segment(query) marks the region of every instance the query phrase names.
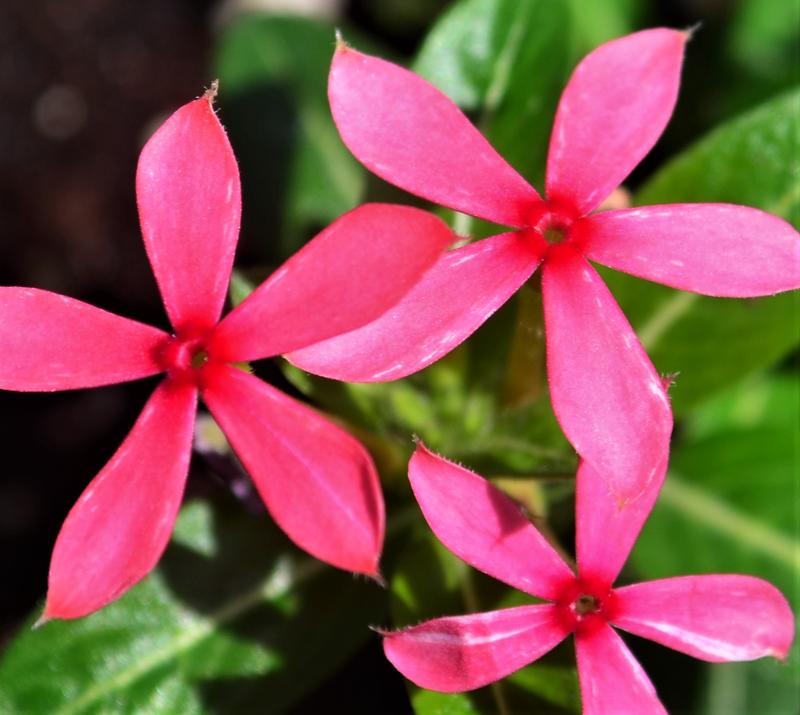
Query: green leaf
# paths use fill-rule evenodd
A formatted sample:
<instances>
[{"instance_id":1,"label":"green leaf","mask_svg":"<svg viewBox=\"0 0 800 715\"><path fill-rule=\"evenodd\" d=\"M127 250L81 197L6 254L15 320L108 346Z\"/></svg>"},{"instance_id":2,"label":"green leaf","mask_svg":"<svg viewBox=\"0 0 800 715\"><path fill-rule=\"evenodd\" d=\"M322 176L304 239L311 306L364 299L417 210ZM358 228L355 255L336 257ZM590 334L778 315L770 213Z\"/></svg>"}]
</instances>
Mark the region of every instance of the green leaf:
<instances>
[{"instance_id":1,"label":"green leaf","mask_svg":"<svg viewBox=\"0 0 800 715\"><path fill-rule=\"evenodd\" d=\"M398 557L391 581L393 622L397 626L414 624L428 618L478 612L521 605L534 602L532 598L477 572L449 552L432 534L426 524L418 524L405 541ZM464 694L431 693L409 684L410 696L416 715L508 715L519 712L531 712L561 715L580 712L580 699L573 652L568 642L541 659L495 684Z\"/></svg>"},{"instance_id":2,"label":"green leaf","mask_svg":"<svg viewBox=\"0 0 800 715\"><path fill-rule=\"evenodd\" d=\"M800 89L794 89L719 127L667 164L637 193L637 204L692 201L722 201L753 206L786 218L797 225L800 220L800 162L794 152L800 140L800 123L796 120L800 109Z\"/></svg>"},{"instance_id":3,"label":"green leaf","mask_svg":"<svg viewBox=\"0 0 800 715\"><path fill-rule=\"evenodd\" d=\"M326 91L328 70L334 47L334 26L302 17L245 15L232 23L220 37L215 60L216 73L220 77L222 116L239 160L243 186L243 229L260 241L279 242L266 256L281 260L294 252L309 235L359 203L364 189L365 173L341 142L329 111Z\"/></svg>"},{"instance_id":4,"label":"green leaf","mask_svg":"<svg viewBox=\"0 0 800 715\"><path fill-rule=\"evenodd\" d=\"M717 299L681 292L604 270L608 283L661 373L680 373L672 394L674 409L678 415L740 378L774 364L800 343L799 297L797 292L756 299ZM728 202L753 206L777 214L800 226L800 162L796 159L800 138L800 89L780 97L718 128L664 167L637 193L636 204L691 202Z\"/></svg>"},{"instance_id":5,"label":"green leaf","mask_svg":"<svg viewBox=\"0 0 800 715\"><path fill-rule=\"evenodd\" d=\"M575 52L578 59L602 43L620 37L633 31L643 13L643 0L593 0L589 2L582 0L567 0L570 7L575 25Z\"/></svg>"},{"instance_id":6,"label":"green leaf","mask_svg":"<svg viewBox=\"0 0 800 715\"><path fill-rule=\"evenodd\" d=\"M51 715L111 715L134 712L161 715L229 712L278 714L284 711L338 668L370 635L366 625L382 619L384 597L374 585L361 583L295 551L266 516L243 516L240 503L227 508L197 501L184 507L175 529L175 536L157 571L118 601L82 620L51 622L34 631L25 626L0 662L0 712Z\"/></svg>"},{"instance_id":7,"label":"green leaf","mask_svg":"<svg viewBox=\"0 0 800 715\"><path fill-rule=\"evenodd\" d=\"M797 578L800 561L800 536L797 529L796 485L800 482L800 449L797 427L800 422L800 376L791 375L753 381L715 399L687 419L685 430L673 449L670 473L652 515L643 530L631 559L636 577L655 578L702 573L741 573L762 577L779 587L791 602L796 614L800 609L800 590ZM787 665L768 658L751 664L712 665L708 673L708 713L743 712L794 713L800 689L797 679L800 653L796 644Z\"/></svg>"},{"instance_id":8,"label":"green leaf","mask_svg":"<svg viewBox=\"0 0 800 715\"><path fill-rule=\"evenodd\" d=\"M795 0L774 0L767 2L760 0L740 0L735 7L727 27L725 54L732 66L724 78L726 91L729 95L723 105L749 106L791 86L797 82L800 75L797 59L800 52L800 4Z\"/></svg>"}]
</instances>

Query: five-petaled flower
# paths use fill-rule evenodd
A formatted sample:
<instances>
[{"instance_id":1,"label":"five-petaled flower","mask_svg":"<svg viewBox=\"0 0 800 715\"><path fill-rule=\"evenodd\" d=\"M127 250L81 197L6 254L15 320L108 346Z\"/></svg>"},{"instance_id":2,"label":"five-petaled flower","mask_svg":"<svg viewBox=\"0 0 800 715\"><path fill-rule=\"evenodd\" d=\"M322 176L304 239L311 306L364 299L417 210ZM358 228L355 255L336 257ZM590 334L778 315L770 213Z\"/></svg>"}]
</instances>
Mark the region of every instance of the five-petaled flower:
<instances>
[{"instance_id":1,"label":"five-petaled flower","mask_svg":"<svg viewBox=\"0 0 800 715\"><path fill-rule=\"evenodd\" d=\"M365 166L389 182L426 199L515 230L450 251L398 305L368 326L287 356L295 365L314 373L351 382L397 379L425 367L461 343L523 284L541 264L549 386L555 415L576 451L606 477L621 503L637 498L652 478L664 472L672 424L671 409L662 383L626 319L589 260L678 288L716 296L747 297L771 294L800 286L800 239L787 222L755 209L723 204L675 204L591 213L644 157L664 129L676 101L686 33L654 28L604 44L580 62L561 97L550 142L544 199L502 159L449 99L427 82L407 70L339 44L329 77L329 96L334 119L347 146Z\"/></svg>"},{"instance_id":2,"label":"five-petaled flower","mask_svg":"<svg viewBox=\"0 0 800 715\"><path fill-rule=\"evenodd\" d=\"M570 634L574 634L584 714L646 715L665 712L646 674L611 625L710 662L750 660L765 656L785 657L794 636L794 618L788 603L774 587L761 579L740 575L705 575L662 579L618 588L611 587L658 495L661 480L652 480L639 499L621 511L606 482L584 461L578 469L576 504L577 576L529 521L514 502L477 474L432 454L420 445L408 465L411 485L428 524L440 540L461 559L501 581L551 603L522 606L464 616L439 618L393 632L383 632L385 654L400 672L421 687L446 692L468 691L498 680L542 656Z\"/></svg>"},{"instance_id":3,"label":"five-petaled flower","mask_svg":"<svg viewBox=\"0 0 800 715\"><path fill-rule=\"evenodd\" d=\"M239 230L241 202L238 169L228 139L211 106L214 91L178 109L151 138L140 155L136 186L144 242L174 335L47 291L15 287L0 287L0 390L53 391L104 385L166 373L120 448L84 492L65 520L53 551L44 618L74 618L94 611L117 597L152 570L169 540L188 470L198 393L203 399L253 479L272 516L297 544L318 558L341 568L375 576L383 538L384 508L375 468L365 449L356 440L312 410L277 391L235 364L284 353L361 326L394 305L454 239L444 223L424 211L384 205L366 205L343 216L297 253L220 322Z\"/></svg>"}]
</instances>

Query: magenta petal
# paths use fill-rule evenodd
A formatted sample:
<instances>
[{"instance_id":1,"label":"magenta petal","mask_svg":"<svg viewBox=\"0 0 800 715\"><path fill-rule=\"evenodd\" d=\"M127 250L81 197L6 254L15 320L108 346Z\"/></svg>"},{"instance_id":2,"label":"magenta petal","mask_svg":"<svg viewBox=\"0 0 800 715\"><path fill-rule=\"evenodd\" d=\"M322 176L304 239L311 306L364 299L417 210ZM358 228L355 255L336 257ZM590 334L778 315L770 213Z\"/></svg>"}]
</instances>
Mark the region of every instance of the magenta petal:
<instances>
[{"instance_id":1,"label":"magenta petal","mask_svg":"<svg viewBox=\"0 0 800 715\"><path fill-rule=\"evenodd\" d=\"M547 599L556 599L562 594L564 583L574 580L573 572L526 517L519 506L487 481L475 473L435 455L419 444L409 463L409 477L413 491L426 520L439 540L460 558L480 570L512 586L535 596Z\"/></svg>"},{"instance_id":2,"label":"magenta petal","mask_svg":"<svg viewBox=\"0 0 800 715\"><path fill-rule=\"evenodd\" d=\"M295 350L357 328L377 318L401 299L436 261L447 246L456 238L444 223L431 213L409 207L381 204L366 204L342 216L302 248L222 321L214 335L212 351L223 361L248 361Z\"/></svg>"},{"instance_id":3,"label":"magenta petal","mask_svg":"<svg viewBox=\"0 0 800 715\"><path fill-rule=\"evenodd\" d=\"M159 348L170 338L165 332L107 312L77 300L46 291L29 288L0 287L0 389L23 391L50 391L72 389L117 383L149 376L162 371L157 359Z\"/></svg>"},{"instance_id":4,"label":"magenta petal","mask_svg":"<svg viewBox=\"0 0 800 715\"><path fill-rule=\"evenodd\" d=\"M151 571L167 545L181 501L189 464L196 406L196 389L187 385L177 386L166 380L154 392L128 436L108 463L92 481L71 510L59 533L52 556L44 618L75 618L89 614L117 598Z\"/></svg>"},{"instance_id":5,"label":"magenta petal","mask_svg":"<svg viewBox=\"0 0 800 715\"><path fill-rule=\"evenodd\" d=\"M225 132L212 108L210 99L203 97L181 107L158 129L143 148L137 169L136 188L141 226L146 249L172 324L178 331L187 326L208 330L218 320L226 295L239 229L241 204L238 168Z\"/></svg>"},{"instance_id":6,"label":"magenta petal","mask_svg":"<svg viewBox=\"0 0 800 715\"><path fill-rule=\"evenodd\" d=\"M554 605L525 606L464 616L439 618L415 626L384 634L384 650L388 659L407 678L421 687L442 692L458 692L472 690L500 679L544 655L568 635L568 631L558 619Z\"/></svg>"},{"instance_id":7,"label":"magenta petal","mask_svg":"<svg viewBox=\"0 0 800 715\"><path fill-rule=\"evenodd\" d=\"M721 297L751 297L771 294L800 287L800 235L788 222L757 209L726 204L673 204L599 213L580 221L577 228L588 258L615 269L680 289Z\"/></svg>"},{"instance_id":8,"label":"magenta petal","mask_svg":"<svg viewBox=\"0 0 800 715\"><path fill-rule=\"evenodd\" d=\"M663 579L616 589L618 611L613 622L622 629L695 657L712 662L751 660L766 656L785 658L794 637L794 617L787 601L775 587L760 579L739 575L704 575Z\"/></svg>"},{"instance_id":9,"label":"magenta petal","mask_svg":"<svg viewBox=\"0 0 800 715\"><path fill-rule=\"evenodd\" d=\"M416 372L442 357L466 339L520 287L536 269L541 260L541 249L513 232L482 240L448 252L397 305L375 321L359 329L287 355L290 362L306 371L327 377L353 382L389 381Z\"/></svg>"},{"instance_id":10,"label":"magenta petal","mask_svg":"<svg viewBox=\"0 0 800 715\"><path fill-rule=\"evenodd\" d=\"M384 510L379 481L371 458L359 442L322 416L240 369L226 366L211 366L204 371L203 398L253 480L273 518L295 543L316 557L340 568L376 576L384 532Z\"/></svg>"},{"instance_id":11,"label":"magenta petal","mask_svg":"<svg viewBox=\"0 0 800 715\"><path fill-rule=\"evenodd\" d=\"M576 635L576 651L583 706L583 715L668 715L647 675L620 637L608 625L604 624L598 629Z\"/></svg>"},{"instance_id":12,"label":"magenta petal","mask_svg":"<svg viewBox=\"0 0 800 715\"><path fill-rule=\"evenodd\" d=\"M567 245L552 247L543 270L543 290L549 384L554 411L567 437L581 457L605 478L620 505L637 498L654 479L661 478L666 465L672 424L671 409L662 382L617 303L593 268Z\"/></svg>"},{"instance_id":13,"label":"magenta petal","mask_svg":"<svg viewBox=\"0 0 800 715\"><path fill-rule=\"evenodd\" d=\"M651 480L638 498L621 509L618 500L611 491L607 481L584 460L579 466L577 475L576 508L576 546L579 575L584 579L609 586L614 582L626 560L658 496L663 480L663 474Z\"/></svg>"},{"instance_id":14,"label":"magenta petal","mask_svg":"<svg viewBox=\"0 0 800 715\"><path fill-rule=\"evenodd\" d=\"M363 54L343 45L336 50L330 71L328 91L332 113L342 139L354 155L369 169L385 180L409 192L459 211L507 226L521 227L530 224L531 209L541 200L538 193L512 168L497 153L454 103L431 84L409 71L389 62Z\"/></svg>"},{"instance_id":15,"label":"magenta petal","mask_svg":"<svg viewBox=\"0 0 800 715\"><path fill-rule=\"evenodd\" d=\"M549 199L565 203L582 216L597 207L626 177L653 146L669 120L677 98L686 33L667 29L652 29L626 36L603 44L583 59L575 70L561 98L551 138L547 165L546 190Z\"/></svg>"}]
</instances>

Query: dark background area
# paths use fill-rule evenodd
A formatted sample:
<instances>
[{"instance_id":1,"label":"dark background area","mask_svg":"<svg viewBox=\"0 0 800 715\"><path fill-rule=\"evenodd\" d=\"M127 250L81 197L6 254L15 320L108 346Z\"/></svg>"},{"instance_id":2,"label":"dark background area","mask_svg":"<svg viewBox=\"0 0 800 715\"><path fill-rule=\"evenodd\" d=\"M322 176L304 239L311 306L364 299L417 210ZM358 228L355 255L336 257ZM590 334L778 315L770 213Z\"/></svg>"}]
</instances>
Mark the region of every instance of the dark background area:
<instances>
[{"instance_id":1,"label":"dark background area","mask_svg":"<svg viewBox=\"0 0 800 715\"><path fill-rule=\"evenodd\" d=\"M225 9L211 0L8 0L0 4L0 222L0 285L32 286L63 293L120 314L165 328L167 324L140 238L135 204L134 178L137 155L149 132L171 111L202 92L212 79L209 68L215 30ZM125 385L56 394L0 393L0 448L3 454L0 490L0 649L45 594L49 557L58 529L72 504L130 429L154 382L147 380ZM715 56L716 31L737 4L720 0L674 2L665 0L651 4L646 25L690 26L702 19L704 26L691 47L680 108L664 140L634 177L634 181L732 107L714 104L714 76L723 81L725 70L702 58ZM376 639L333 681L324 686L294 713L333 712L326 704L335 701L340 712L407 712L402 680L383 659ZM342 3L341 12L349 24L375 37L402 58L413 53L429 23L449 4L444 0L385 0ZM264 261L255 236L243 234L239 267ZM215 480L209 469L194 468L189 490L205 490ZM763 98L747 94L735 100L743 108ZM707 95L702 105L693 100L701 91ZM763 85L763 97L776 89ZM224 93L220 113L225 122Z\"/></svg>"}]
</instances>

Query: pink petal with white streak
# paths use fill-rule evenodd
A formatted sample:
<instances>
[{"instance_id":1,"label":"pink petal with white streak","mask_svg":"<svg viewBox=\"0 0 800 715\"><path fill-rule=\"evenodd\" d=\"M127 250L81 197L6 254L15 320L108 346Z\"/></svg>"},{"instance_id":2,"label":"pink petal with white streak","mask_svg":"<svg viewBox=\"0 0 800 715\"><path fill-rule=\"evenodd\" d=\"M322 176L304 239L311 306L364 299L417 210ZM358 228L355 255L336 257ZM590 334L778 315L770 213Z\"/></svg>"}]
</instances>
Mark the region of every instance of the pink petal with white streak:
<instances>
[{"instance_id":1,"label":"pink petal with white streak","mask_svg":"<svg viewBox=\"0 0 800 715\"><path fill-rule=\"evenodd\" d=\"M619 185L650 150L663 131L673 111L677 98L683 54L688 33L667 29L651 29L622 37L602 45L584 58L577 67L561 97L551 138L547 165L546 190L548 199L567 204L580 216L596 208Z\"/></svg>"},{"instance_id":2,"label":"pink petal with white streak","mask_svg":"<svg viewBox=\"0 0 800 715\"><path fill-rule=\"evenodd\" d=\"M376 576L384 531L384 512L381 490L374 464L363 446L351 436L317 413L242 370L230 366L210 365L204 372L203 398L254 482L273 518L294 542L317 558L343 569Z\"/></svg>"},{"instance_id":3,"label":"pink petal with white streak","mask_svg":"<svg viewBox=\"0 0 800 715\"><path fill-rule=\"evenodd\" d=\"M197 394L194 387L165 381L154 392L128 436L109 462L92 481L71 510L58 535L51 562L47 600L43 618L75 618L89 614L117 598L151 571L167 545L182 498L190 458Z\"/></svg>"},{"instance_id":4,"label":"pink petal with white streak","mask_svg":"<svg viewBox=\"0 0 800 715\"><path fill-rule=\"evenodd\" d=\"M541 200L538 193L512 168L496 152L453 102L427 81L407 70L389 62L363 54L343 45L335 52L329 77L328 93L333 117L343 140L350 150L366 167L385 180L411 193L462 212L504 225L518 227L531 225L531 212Z\"/></svg>"},{"instance_id":5,"label":"pink petal with white streak","mask_svg":"<svg viewBox=\"0 0 800 715\"><path fill-rule=\"evenodd\" d=\"M395 305L424 275L456 237L444 223L431 213L410 207L382 204L365 204L340 217L294 255L221 322L212 339L212 349L219 359L232 362L254 360L298 349L355 329L377 318Z\"/></svg>"},{"instance_id":6,"label":"pink petal with white streak","mask_svg":"<svg viewBox=\"0 0 800 715\"><path fill-rule=\"evenodd\" d=\"M134 380L156 374L163 369L158 360L158 351L170 338L165 332L113 314L77 300L43 290L0 286L0 389L23 391L50 391L83 388Z\"/></svg>"},{"instance_id":7,"label":"pink petal with white streak","mask_svg":"<svg viewBox=\"0 0 800 715\"><path fill-rule=\"evenodd\" d=\"M800 234L783 219L753 208L724 204L673 204L599 213L580 221L577 228L588 258L615 269L680 289L721 297L751 297L767 295L800 287Z\"/></svg>"},{"instance_id":8,"label":"pink petal with white streak","mask_svg":"<svg viewBox=\"0 0 800 715\"><path fill-rule=\"evenodd\" d=\"M567 244L552 246L543 270L543 292L546 333L548 376L554 411L567 437L581 457L605 478L621 506L637 498L653 480L661 478L667 462L672 423L671 409L662 382L621 310L595 270Z\"/></svg>"},{"instance_id":9,"label":"pink petal with white streak","mask_svg":"<svg viewBox=\"0 0 800 715\"><path fill-rule=\"evenodd\" d=\"M528 519L517 504L480 476L432 453L420 443L409 463L409 477L413 491L427 522L440 541L457 556L478 569L514 587L541 598L556 599L561 595L565 583L575 579L572 571Z\"/></svg>"},{"instance_id":10,"label":"pink petal with white streak","mask_svg":"<svg viewBox=\"0 0 800 715\"><path fill-rule=\"evenodd\" d=\"M464 616L440 618L397 631L384 633L384 652L391 663L407 678L421 687L442 692L460 692L475 689L500 679L537 659L553 648L568 635L568 631L558 619L553 605L525 606Z\"/></svg>"},{"instance_id":11,"label":"pink petal with white streak","mask_svg":"<svg viewBox=\"0 0 800 715\"><path fill-rule=\"evenodd\" d=\"M663 480L663 474L651 480L641 495L621 509L618 500L611 491L607 481L584 460L578 467L576 494L576 540L577 562L580 576L610 586L619 574L658 496Z\"/></svg>"},{"instance_id":12,"label":"pink petal with white streak","mask_svg":"<svg viewBox=\"0 0 800 715\"><path fill-rule=\"evenodd\" d=\"M287 355L291 363L309 372L331 378L353 382L389 381L414 373L439 359L464 341L530 277L540 263L543 247L513 232L490 238L447 252L438 262L402 300L378 319L356 330Z\"/></svg>"},{"instance_id":13,"label":"pink petal with white streak","mask_svg":"<svg viewBox=\"0 0 800 715\"><path fill-rule=\"evenodd\" d=\"M202 97L185 105L172 114L147 142L140 155L136 180L137 199L144 242L170 319L176 331L184 328L209 329L218 321L225 300L239 230L241 203L238 167L226 134L207 97Z\"/></svg>"},{"instance_id":14,"label":"pink petal with white streak","mask_svg":"<svg viewBox=\"0 0 800 715\"><path fill-rule=\"evenodd\" d=\"M668 715L647 675L620 637L606 624L597 629L576 635L576 651L583 706L583 715Z\"/></svg>"},{"instance_id":15,"label":"pink petal with white streak","mask_svg":"<svg viewBox=\"0 0 800 715\"><path fill-rule=\"evenodd\" d=\"M616 589L618 610L613 622L620 628L700 659L715 662L752 660L766 656L785 658L794 638L794 616L785 598L774 586L760 579L741 575L703 575L663 579Z\"/></svg>"}]
</instances>

